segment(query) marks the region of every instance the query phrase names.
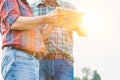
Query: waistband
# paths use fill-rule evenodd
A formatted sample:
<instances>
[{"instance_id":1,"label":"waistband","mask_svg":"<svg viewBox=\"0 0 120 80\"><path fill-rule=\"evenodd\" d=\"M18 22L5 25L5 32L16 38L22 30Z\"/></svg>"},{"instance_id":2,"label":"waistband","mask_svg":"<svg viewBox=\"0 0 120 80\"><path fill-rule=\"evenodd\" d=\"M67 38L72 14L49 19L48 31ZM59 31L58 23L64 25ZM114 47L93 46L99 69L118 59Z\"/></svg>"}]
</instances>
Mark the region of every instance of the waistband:
<instances>
[{"instance_id":1,"label":"waistband","mask_svg":"<svg viewBox=\"0 0 120 80\"><path fill-rule=\"evenodd\" d=\"M69 54L59 53L60 54L50 53L46 55L43 55L46 53L38 52L33 52L20 49L17 48L13 46L6 46L2 49L4 50L8 49L6 50L11 49L15 49L23 51L31 55L37 59L46 59L50 60L63 59L68 59L74 62L73 58L72 57L71 58Z\"/></svg>"},{"instance_id":2,"label":"waistband","mask_svg":"<svg viewBox=\"0 0 120 80\"><path fill-rule=\"evenodd\" d=\"M55 60L58 59L65 59L66 58L66 54L59 53L59 54L50 53L43 57L43 59Z\"/></svg>"},{"instance_id":3,"label":"waistband","mask_svg":"<svg viewBox=\"0 0 120 80\"><path fill-rule=\"evenodd\" d=\"M17 48L13 46L4 46L3 49L4 50L14 49L23 51L29 54L30 55L34 56L36 59L41 59L43 57L44 53L40 52L35 52L24 50Z\"/></svg>"}]
</instances>

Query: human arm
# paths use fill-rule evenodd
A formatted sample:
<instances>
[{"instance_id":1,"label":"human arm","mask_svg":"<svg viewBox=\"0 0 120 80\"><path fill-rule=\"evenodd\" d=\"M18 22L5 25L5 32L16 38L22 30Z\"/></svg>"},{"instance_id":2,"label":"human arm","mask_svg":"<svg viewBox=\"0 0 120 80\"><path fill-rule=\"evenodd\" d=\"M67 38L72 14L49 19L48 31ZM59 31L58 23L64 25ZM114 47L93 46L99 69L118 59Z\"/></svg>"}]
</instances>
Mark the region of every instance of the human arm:
<instances>
[{"instance_id":1,"label":"human arm","mask_svg":"<svg viewBox=\"0 0 120 80\"><path fill-rule=\"evenodd\" d=\"M42 24L44 20L44 16L32 17L21 17L23 16L20 17L15 21L11 27L12 30L26 30L32 28L36 26L38 26Z\"/></svg>"},{"instance_id":2,"label":"human arm","mask_svg":"<svg viewBox=\"0 0 120 80\"><path fill-rule=\"evenodd\" d=\"M13 23L13 25L11 27L12 30L26 30L40 25L46 23L48 23L45 15L41 16L33 17L24 17L20 16L16 21L17 22Z\"/></svg>"},{"instance_id":3,"label":"human arm","mask_svg":"<svg viewBox=\"0 0 120 80\"><path fill-rule=\"evenodd\" d=\"M19 8L19 6L17 2L17 0L5 0L2 4L2 6L0 6L1 20L2 23L5 27L6 28L13 30L27 30L34 27L39 26L42 24L48 23L46 24L52 24L56 21L58 21L62 18L63 18L61 14L62 13L55 13L55 11L53 11L48 14L41 16L32 17L32 13L31 16L29 12L28 15L29 13L29 17L26 13L27 16L21 14L21 12ZM8 6L5 6L6 5Z\"/></svg>"},{"instance_id":4,"label":"human arm","mask_svg":"<svg viewBox=\"0 0 120 80\"><path fill-rule=\"evenodd\" d=\"M55 25L55 22L61 22L63 20L64 16L64 14L60 13L55 13L55 11L51 11L51 12L45 15L38 16L34 17L19 17L16 21L11 27L12 30L25 30L38 26L42 24L50 24Z\"/></svg>"}]
</instances>

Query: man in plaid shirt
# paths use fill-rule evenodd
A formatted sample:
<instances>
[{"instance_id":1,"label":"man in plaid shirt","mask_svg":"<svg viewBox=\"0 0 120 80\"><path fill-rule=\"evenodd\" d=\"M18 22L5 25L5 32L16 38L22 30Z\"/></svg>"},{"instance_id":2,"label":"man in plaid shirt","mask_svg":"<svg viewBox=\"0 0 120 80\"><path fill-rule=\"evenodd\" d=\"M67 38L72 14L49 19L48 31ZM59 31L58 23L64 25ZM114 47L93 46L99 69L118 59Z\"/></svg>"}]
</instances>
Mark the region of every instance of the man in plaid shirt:
<instances>
[{"instance_id":1,"label":"man in plaid shirt","mask_svg":"<svg viewBox=\"0 0 120 80\"><path fill-rule=\"evenodd\" d=\"M45 48L43 41L43 39L41 35L41 25L43 24L47 24L51 25L51 24L53 25L48 27L50 27L54 26L54 21L61 22L64 20L64 16L66 15L59 13L55 13L55 11L49 13L49 14L33 17L32 11L29 5L26 0L0 0L0 26L2 27L0 27L2 38L2 47L3 51L2 54L3 58L2 59L1 70L2 76L4 80L42 80L40 79L39 78L39 60L42 54L43 55L46 53Z\"/></svg>"},{"instance_id":2,"label":"man in plaid shirt","mask_svg":"<svg viewBox=\"0 0 120 80\"><path fill-rule=\"evenodd\" d=\"M73 31L70 29L64 28L64 26L57 26L59 27L55 27L47 38L43 39L46 41L44 41L46 48L46 56L42 57L44 58L40 60L40 70L39 74L40 76L40 80L74 80L74 76L73 71L74 73L73 63L74 59L73 56L72 52L73 54ZM48 13L52 10L56 9L56 7L62 7L62 8L74 10L76 8L73 5L68 2L60 0L38 0L38 1L32 4L31 4L33 12L34 17L35 16L44 15ZM47 26L43 26L42 29L42 36L44 37L43 35L48 33L49 31L50 33L50 27L49 27L50 25Z\"/></svg>"}]
</instances>

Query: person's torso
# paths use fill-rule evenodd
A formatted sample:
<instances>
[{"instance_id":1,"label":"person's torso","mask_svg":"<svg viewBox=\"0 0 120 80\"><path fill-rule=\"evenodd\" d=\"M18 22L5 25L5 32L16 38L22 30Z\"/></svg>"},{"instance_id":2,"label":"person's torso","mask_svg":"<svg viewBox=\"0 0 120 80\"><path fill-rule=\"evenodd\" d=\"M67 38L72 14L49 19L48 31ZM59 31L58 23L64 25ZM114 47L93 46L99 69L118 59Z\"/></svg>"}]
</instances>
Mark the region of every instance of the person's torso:
<instances>
[{"instance_id":1,"label":"person's torso","mask_svg":"<svg viewBox=\"0 0 120 80\"><path fill-rule=\"evenodd\" d=\"M7 46L13 46L19 49L26 50L24 51L38 52L44 47L43 42L40 31L40 27L33 28L29 30L11 30L8 26L10 25L4 25L7 24L2 21L1 29L2 35L2 47ZM20 12L21 13L17 15L21 16L33 17L31 16L33 16L32 11L33 10L31 10L29 5L25 5L22 1L21 3L21 0L17 0L19 1L17 3L11 2L11 3L20 5L19 6L18 12L19 10ZM11 17L11 14L16 14L18 13L10 12L8 13L9 17ZM7 2L3 5L6 5L9 7L13 4L8 3L8 5ZM15 7L14 4L13 7ZM14 18L13 15L12 17Z\"/></svg>"},{"instance_id":2,"label":"person's torso","mask_svg":"<svg viewBox=\"0 0 120 80\"><path fill-rule=\"evenodd\" d=\"M49 36L45 44L47 51L48 55L49 53L53 53L60 54L58 53L69 54L71 56L72 56L73 48L73 34L72 36L73 32L72 31L61 27L56 27ZM55 7L53 6L46 6L42 4L38 4L40 5L38 6L37 7L35 3L30 6L32 6L33 14L34 16L43 15L49 13L50 11L55 9ZM72 9L73 7L68 3L60 1L58 4L59 6L57 7L63 7L68 9Z\"/></svg>"}]
</instances>

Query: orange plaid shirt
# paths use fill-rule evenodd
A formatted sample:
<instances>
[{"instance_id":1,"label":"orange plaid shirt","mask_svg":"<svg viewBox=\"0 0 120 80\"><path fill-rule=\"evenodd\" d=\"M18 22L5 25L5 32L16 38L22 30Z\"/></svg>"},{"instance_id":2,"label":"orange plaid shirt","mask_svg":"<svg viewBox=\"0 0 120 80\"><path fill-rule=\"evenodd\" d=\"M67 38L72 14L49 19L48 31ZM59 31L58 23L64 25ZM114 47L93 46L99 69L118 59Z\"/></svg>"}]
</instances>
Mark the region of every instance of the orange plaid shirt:
<instances>
[{"instance_id":1,"label":"orange plaid shirt","mask_svg":"<svg viewBox=\"0 0 120 80\"><path fill-rule=\"evenodd\" d=\"M19 49L26 51L35 52L45 52L45 48L42 37L41 36L41 27L36 27L32 29L28 30L11 30L10 28L12 24L16 21L19 16L29 16L29 17L33 16L32 12L28 4L28 3L23 2L20 0L2 0L0 4L0 9L1 25L0 23L1 27L0 28L1 28L2 40L2 49L5 46L12 46Z\"/></svg>"}]
</instances>

